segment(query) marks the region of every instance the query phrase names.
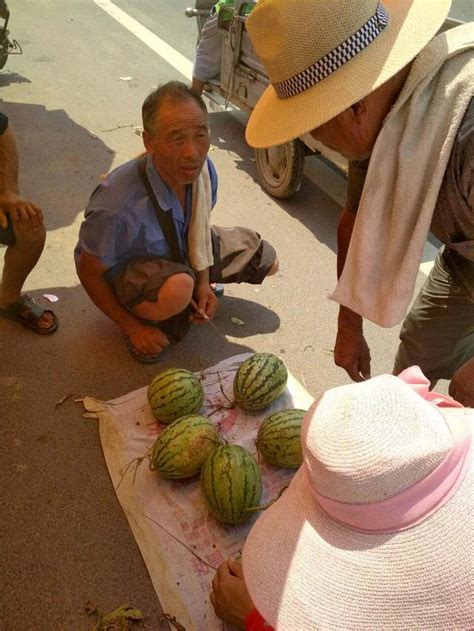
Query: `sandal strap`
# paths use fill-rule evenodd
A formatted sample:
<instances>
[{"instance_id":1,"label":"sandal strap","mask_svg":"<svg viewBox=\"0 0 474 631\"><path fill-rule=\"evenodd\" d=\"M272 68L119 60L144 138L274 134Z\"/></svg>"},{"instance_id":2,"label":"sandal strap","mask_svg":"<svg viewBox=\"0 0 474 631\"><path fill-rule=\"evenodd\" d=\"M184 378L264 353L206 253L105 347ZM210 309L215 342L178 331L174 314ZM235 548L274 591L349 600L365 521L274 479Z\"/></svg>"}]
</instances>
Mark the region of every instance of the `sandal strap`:
<instances>
[{"instance_id":1,"label":"sandal strap","mask_svg":"<svg viewBox=\"0 0 474 631\"><path fill-rule=\"evenodd\" d=\"M36 303L32 297L27 294L22 294L16 302L12 303L5 308L5 310L12 315L19 315L26 310L30 312L29 316L33 316L38 321L47 310L42 307Z\"/></svg>"}]
</instances>

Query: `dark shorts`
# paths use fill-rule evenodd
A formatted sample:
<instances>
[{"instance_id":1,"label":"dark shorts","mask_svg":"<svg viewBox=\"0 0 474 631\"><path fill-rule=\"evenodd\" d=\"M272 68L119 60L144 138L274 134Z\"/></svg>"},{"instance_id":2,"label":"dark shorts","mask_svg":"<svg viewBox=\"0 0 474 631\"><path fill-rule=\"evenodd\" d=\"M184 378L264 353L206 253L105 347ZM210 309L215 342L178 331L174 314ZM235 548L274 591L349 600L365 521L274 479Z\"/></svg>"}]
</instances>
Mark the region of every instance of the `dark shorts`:
<instances>
[{"instance_id":1,"label":"dark shorts","mask_svg":"<svg viewBox=\"0 0 474 631\"><path fill-rule=\"evenodd\" d=\"M276 258L276 252L270 244L262 239L258 233L243 227L235 227L229 228L212 226L211 231L214 263L210 270L210 283L238 283L261 284L270 270ZM132 260L127 266L112 282L121 305L131 308L143 301L156 302L159 291L166 280L171 276L178 273L187 273L195 280L197 275L189 265L152 257L140 257ZM188 316L190 311L186 311L160 324L160 328L166 333L177 339L181 338L187 329Z\"/></svg>"},{"instance_id":2,"label":"dark shorts","mask_svg":"<svg viewBox=\"0 0 474 631\"><path fill-rule=\"evenodd\" d=\"M10 216L8 214L8 225L5 229L0 226L0 243L6 245L14 245L16 242L16 237L13 228Z\"/></svg>"},{"instance_id":3,"label":"dark shorts","mask_svg":"<svg viewBox=\"0 0 474 631\"><path fill-rule=\"evenodd\" d=\"M438 379L450 379L458 369L474 356L474 295L462 284L458 271L465 271L466 277L473 274L473 263L465 259L463 263L457 256L444 249L438 255L433 268L413 304L402 326L400 334L400 344L396 358L393 373L397 374L409 366L418 365L433 385ZM452 268L457 263L456 270Z\"/></svg>"}]
</instances>

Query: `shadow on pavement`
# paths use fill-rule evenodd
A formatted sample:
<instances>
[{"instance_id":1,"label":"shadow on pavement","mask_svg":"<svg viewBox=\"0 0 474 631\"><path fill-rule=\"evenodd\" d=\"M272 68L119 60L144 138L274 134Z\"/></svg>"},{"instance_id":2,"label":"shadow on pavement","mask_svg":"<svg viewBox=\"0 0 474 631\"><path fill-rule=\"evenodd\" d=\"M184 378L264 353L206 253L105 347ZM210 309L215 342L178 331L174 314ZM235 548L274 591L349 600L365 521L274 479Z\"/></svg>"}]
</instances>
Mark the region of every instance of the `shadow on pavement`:
<instances>
[{"instance_id":1,"label":"shadow on pavement","mask_svg":"<svg viewBox=\"0 0 474 631\"><path fill-rule=\"evenodd\" d=\"M280 318L274 311L256 302L236 297L228 296L224 296L219 303L219 309L215 318L215 323L222 334L240 338L247 338L251 336L266 334L274 332L280 327ZM236 319L234 322L232 318Z\"/></svg>"},{"instance_id":2,"label":"shadow on pavement","mask_svg":"<svg viewBox=\"0 0 474 631\"><path fill-rule=\"evenodd\" d=\"M328 246L333 252L337 252L337 226L341 209L339 205L307 178L303 177L301 188L294 196L287 200L279 199L268 196L270 200L304 225L318 240ZM236 168L248 174L259 185L253 150L246 144L244 132L244 128L240 122L228 112L222 112L210 112L209 117L211 132L211 145L229 154L234 161ZM318 159L310 156L305 159ZM210 154L212 160L212 148Z\"/></svg>"},{"instance_id":3,"label":"shadow on pavement","mask_svg":"<svg viewBox=\"0 0 474 631\"><path fill-rule=\"evenodd\" d=\"M0 73L0 87L5 87L12 84L17 83L17 84L24 83L32 83L31 80L15 72L4 71Z\"/></svg>"},{"instance_id":4,"label":"shadow on pavement","mask_svg":"<svg viewBox=\"0 0 474 631\"><path fill-rule=\"evenodd\" d=\"M23 195L30 198L43 209L48 231L68 226L73 223L78 213L83 210L92 192L99 182L101 174L107 173L112 163L114 152L90 131L73 121L64 110L47 110L43 105L18 103L1 101L0 110L7 115L18 145L20 161L20 189Z\"/></svg>"}]
</instances>

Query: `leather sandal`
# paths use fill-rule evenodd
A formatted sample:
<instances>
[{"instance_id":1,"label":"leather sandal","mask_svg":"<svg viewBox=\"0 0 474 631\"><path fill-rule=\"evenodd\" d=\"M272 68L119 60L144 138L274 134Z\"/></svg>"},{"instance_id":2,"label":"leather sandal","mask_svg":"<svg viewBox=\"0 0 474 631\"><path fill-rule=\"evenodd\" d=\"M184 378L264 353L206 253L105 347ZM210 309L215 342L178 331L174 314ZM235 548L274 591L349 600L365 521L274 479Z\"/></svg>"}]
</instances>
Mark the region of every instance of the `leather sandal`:
<instances>
[{"instance_id":1,"label":"leather sandal","mask_svg":"<svg viewBox=\"0 0 474 631\"><path fill-rule=\"evenodd\" d=\"M55 332L58 327L58 319L52 310L42 308L28 294L24 294L15 302L10 304L3 308L0 308L0 317L6 319L16 322L40 335L49 335ZM42 327L39 323L43 315L47 313L53 315L53 323L48 327Z\"/></svg>"}]
</instances>

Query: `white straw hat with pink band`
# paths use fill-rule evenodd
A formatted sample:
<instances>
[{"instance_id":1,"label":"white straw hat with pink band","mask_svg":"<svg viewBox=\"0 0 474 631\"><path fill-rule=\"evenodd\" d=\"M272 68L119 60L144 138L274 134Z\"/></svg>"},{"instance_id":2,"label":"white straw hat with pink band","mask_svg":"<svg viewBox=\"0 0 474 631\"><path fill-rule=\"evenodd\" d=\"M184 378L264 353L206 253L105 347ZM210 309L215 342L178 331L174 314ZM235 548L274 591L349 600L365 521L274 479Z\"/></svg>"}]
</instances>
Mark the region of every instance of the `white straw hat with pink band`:
<instances>
[{"instance_id":1,"label":"white straw hat with pink band","mask_svg":"<svg viewBox=\"0 0 474 631\"><path fill-rule=\"evenodd\" d=\"M474 410L464 408L448 397L428 391L429 383L418 368L411 368L398 377L384 375L360 384L353 384L328 390L306 414L302 432L304 463L281 498L260 517L250 532L243 551L244 577L255 606L268 623L282 631L309 631L320 629L474 629L473 591L472 434Z\"/></svg>"},{"instance_id":2,"label":"white straw hat with pink band","mask_svg":"<svg viewBox=\"0 0 474 631\"><path fill-rule=\"evenodd\" d=\"M259 0L247 21L247 30L256 52L265 67L271 84L265 91L251 114L246 131L246 140L253 147L268 147L289 141L325 123L378 88L414 59L439 30L448 14L452 0Z\"/></svg>"}]
</instances>

